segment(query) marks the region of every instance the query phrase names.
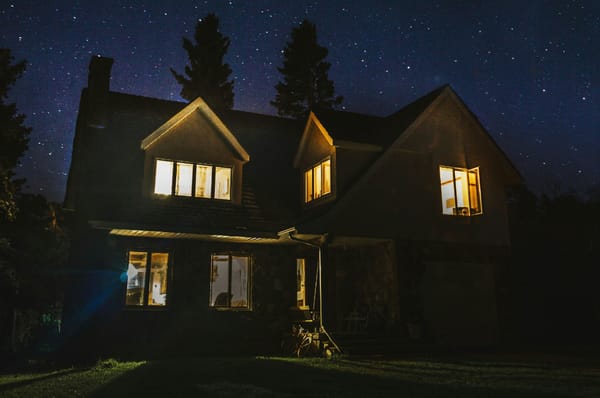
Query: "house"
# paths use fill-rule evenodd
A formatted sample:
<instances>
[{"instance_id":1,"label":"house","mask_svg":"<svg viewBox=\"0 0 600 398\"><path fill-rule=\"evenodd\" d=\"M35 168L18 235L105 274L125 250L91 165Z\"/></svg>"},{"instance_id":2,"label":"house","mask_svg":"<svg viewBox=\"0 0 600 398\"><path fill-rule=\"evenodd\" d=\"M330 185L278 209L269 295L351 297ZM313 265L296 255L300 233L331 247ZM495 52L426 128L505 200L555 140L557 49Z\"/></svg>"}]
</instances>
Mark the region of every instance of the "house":
<instances>
[{"instance_id":1,"label":"house","mask_svg":"<svg viewBox=\"0 0 600 398\"><path fill-rule=\"evenodd\" d=\"M65 203L74 235L70 262L75 274L67 299L65 330L83 349L107 352L185 353L266 351L275 349L292 321L320 322L334 336L359 333L403 339L422 338L438 344L488 345L501 338L503 274L508 259L509 241L505 190L522 181L519 172L449 85L435 90L386 118L336 111L311 113L305 122L233 110L216 113L200 98L187 104L109 91L112 58L92 57L88 86L82 92Z\"/></svg>"}]
</instances>

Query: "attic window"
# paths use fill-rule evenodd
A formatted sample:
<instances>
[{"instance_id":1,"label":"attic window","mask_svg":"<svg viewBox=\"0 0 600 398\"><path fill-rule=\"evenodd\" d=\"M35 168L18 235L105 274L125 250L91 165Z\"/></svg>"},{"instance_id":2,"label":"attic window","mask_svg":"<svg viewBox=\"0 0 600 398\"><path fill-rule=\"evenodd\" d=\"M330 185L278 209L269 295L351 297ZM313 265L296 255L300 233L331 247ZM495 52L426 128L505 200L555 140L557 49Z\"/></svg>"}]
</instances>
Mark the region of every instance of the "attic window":
<instances>
[{"instance_id":1,"label":"attic window","mask_svg":"<svg viewBox=\"0 0 600 398\"><path fill-rule=\"evenodd\" d=\"M158 195L176 196L180 196L227 200L231 200L231 188L232 168L228 167L186 162L181 162L157 159L155 166L155 176L154 193Z\"/></svg>"},{"instance_id":2,"label":"attic window","mask_svg":"<svg viewBox=\"0 0 600 398\"><path fill-rule=\"evenodd\" d=\"M328 158L304 172L305 199L304 197L305 203L310 202L323 196L331 193L331 159Z\"/></svg>"},{"instance_id":3,"label":"attic window","mask_svg":"<svg viewBox=\"0 0 600 398\"><path fill-rule=\"evenodd\" d=\"M466 169L453 167L439 166L441 188L442 210L443 214L448 215L469 216L482 214L479 168Z\"/></svg>"}]
</instances>

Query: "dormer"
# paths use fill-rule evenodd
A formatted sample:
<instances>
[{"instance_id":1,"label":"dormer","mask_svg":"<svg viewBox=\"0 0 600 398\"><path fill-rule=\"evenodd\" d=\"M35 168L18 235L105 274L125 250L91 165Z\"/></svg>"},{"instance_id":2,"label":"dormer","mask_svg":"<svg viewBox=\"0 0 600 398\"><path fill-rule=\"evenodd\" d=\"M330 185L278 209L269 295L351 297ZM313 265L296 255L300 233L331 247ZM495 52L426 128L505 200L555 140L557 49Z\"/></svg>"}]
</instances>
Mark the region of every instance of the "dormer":
<instances>
[{"instance_id":1,"label":"dormer","mask_svg":"<svg viewBox=\"0 0 600 398\"><path fill-rule=\"evenodd\" d=\"M378 128L382 118L349 112L331 111L322 111L317 114L310 112L294 161L294 166L300 171L303 196L302 201L304 205L308 207L333 200L352 185L358 177L383 149L380 142L384 138Z\"/></svg>"},{"instance_id":2,"label":"dormer","mask_svg":"<svg viewBox=\"0 0 600 398\"><path fill-rule=\"evenodd\" d=\"M241 204L242 188L242 174L243 166L251 158L232 133L201 98L197 98L153 132L142 140L141 147L145 155L145 166L143 190L146 197L155 200L171 200L195 202L209 201L228 202L235 204Z\"/></svg>"},{"instance_id":3,"label":"dormer","mask_svg":"<svg viewBox=\"0 0 600 398\"><path fill-rule=\"evenodd\" d=\"M337 189L336 178L336 149L334 145L333 139L314 113L310 112L294 161L294 167L300 170L302 190L302 203L307 206L311 206L318 203L327 202L335 198Z\"/></svg>"}]
</instances>

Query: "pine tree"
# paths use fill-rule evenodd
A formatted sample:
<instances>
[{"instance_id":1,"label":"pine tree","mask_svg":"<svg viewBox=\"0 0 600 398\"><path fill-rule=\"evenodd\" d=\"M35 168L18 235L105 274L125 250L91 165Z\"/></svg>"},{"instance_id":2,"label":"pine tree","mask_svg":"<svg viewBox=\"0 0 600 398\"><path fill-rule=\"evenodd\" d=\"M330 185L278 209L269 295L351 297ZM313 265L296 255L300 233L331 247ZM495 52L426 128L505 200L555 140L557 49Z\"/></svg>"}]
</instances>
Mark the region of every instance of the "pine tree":
<instances>
[{"instance_id":1,"label":"pine tree","mask_svg":"<svg viewBox=\"0 0 600 398\"><path fill-rule=\"evenodd\" d=\"M222 62L230 44L230 40L219 32L219 19L213 14L209 14L196 24L194 38L196 45L188 39L183 37L183 46L188 54L190 65L185 67L186 76L177 73L172 67L171 72L178 82L182 85L181 96L189 101L193 101L199 96L203 98L212 109L231 109L233 105L233 80L227 80L232 71L229 65Z\"/></svg>"},{"instance_id":2,"label":"pine tree","mask_svg":"<svg viewBox=\"0 0 600 398\"><path fill-rule=\"evenodd\" d=\"M26 64L24 60L14 64L10 49L0 49L0 221L14 218L16 214L16 201L15 196L19 191L22 181L14 180L14 169L18 165L19 159L28 148L28 139L31 129L23 125L25 116L17 113L17 109L15 103L7 103L9 90L25 70Z\"/></svg>"},{"instance_id":3,"label":"pine tree","mask_svg":"<svg viewBox=\"0 0 600 398\"><path fill-rule=\"evenodd\" d=\"M283 67L277 69L283 76L283 80L276 85L277 94L275 100L270 103L276 107L280 116L290 116L297 119L306 117L309 111L331 109L342 102L343 98L335 95L334 84L328 77L328 72L331 64L324 61L328 53L327 49L318 44L315 24L305 19L299 26L292 29L291 40L287 43L283 51L284 58Z\"/></svg>"}]
</instances>

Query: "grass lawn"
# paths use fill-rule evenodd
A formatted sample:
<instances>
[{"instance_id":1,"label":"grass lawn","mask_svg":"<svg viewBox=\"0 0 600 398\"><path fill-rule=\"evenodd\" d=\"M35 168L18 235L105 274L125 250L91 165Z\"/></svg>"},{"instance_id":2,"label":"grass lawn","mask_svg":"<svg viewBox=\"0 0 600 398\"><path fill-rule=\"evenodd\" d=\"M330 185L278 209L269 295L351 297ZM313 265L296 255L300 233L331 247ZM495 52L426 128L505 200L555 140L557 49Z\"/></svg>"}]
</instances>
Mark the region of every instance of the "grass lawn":
<instances>
[{"instance_id":1,"label":"grass lawn","mask_svg":"<svg viewBox=\"0 0 600 398\"><path fill-rule=\"evenodd\" d=\"M90 368L72 368L40 373L0 375L0 397L75 397L80 396L105 397L348 397L600 397L600 360L558 360L535 356L420 356L412 355L393 359L375 358L338 358L330 360L317 358L282 358L278 357L210 358L176 359L136 362L103 361Z\"/></svg>"}]
</instances>

